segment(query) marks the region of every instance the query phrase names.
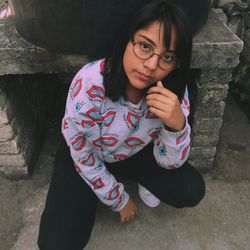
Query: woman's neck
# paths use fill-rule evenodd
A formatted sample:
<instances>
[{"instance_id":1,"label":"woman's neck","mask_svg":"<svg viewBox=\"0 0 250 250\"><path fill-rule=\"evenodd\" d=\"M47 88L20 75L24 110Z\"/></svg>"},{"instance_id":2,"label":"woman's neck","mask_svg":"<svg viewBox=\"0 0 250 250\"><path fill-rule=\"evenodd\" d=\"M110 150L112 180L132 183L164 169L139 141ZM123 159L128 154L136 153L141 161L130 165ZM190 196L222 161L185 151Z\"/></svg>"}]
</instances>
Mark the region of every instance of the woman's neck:
<instances>
[{"instance_id":1,"label":"woman's neck","mask_svg":"<svg viewBox=\"0 0 250 250\"><path fill-rule=\"evenodd\" d=\"M127 86L126 91L126 99L130 102L134 104L138 104L142 98L144 96L145 92L144 90L140 90L132 88L129 86Z\"/></svg>"}]
</instances>

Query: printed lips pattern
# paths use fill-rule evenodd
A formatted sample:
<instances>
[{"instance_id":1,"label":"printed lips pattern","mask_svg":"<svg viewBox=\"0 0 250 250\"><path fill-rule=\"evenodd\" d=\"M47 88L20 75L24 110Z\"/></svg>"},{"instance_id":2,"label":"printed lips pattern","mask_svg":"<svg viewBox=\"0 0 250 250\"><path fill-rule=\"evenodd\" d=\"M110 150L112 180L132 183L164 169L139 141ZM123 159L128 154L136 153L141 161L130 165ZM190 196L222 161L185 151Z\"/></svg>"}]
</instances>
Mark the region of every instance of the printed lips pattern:
<instances>
[{"instance_id":1,"label":"printed lips pattern","mask_svg":"<svg viewBox=\"0 0 250 250\"><path fill-rule=\"evenodd\" d=\"M100 72L103 76L104 72L105 64L105 60L103 60L100 64Z\"/></svg>"},{"instance_id":2,"label":"printed lips pattern","mask_svg":"<svg viewBox=\"0 0 250 250\"><path fill-rule=\"evenodd\" d=\"M94 153L90 153L87 158L81 161L81 164L90 166L94 166L96 164L96 160L93 154Z\"/></svg>"},{"instance_id":3,"label":"printed lips pattern","mask_svg":"<svg viewBox=\"0 0 250 250\"><path fill-rule=\"evenodd\" d=\"M102 116L103 124L104 126L109 127L112 123L115 117L116 112L112 111L107 112L105 115Z\"/></svg>"},{"instance_id":4,"label":"printed lips pattern","mask_svg":"<svg viewBox=\"0 0 250 250\"><path fill-rule=\"evenodd\" d=\"M82 127L87 129L95 126L95 123L93 121L87 120L82 120L81 125Z\"/></svg>"},{"instance_id":5,"label":"printed lips pattern","mask_svg":"<svg viewBox=\"0 0 250 250\"><path fill-rule=\"evenodd\" d=\"M95 85L91 87L87 92L88 96L91 98L98 98L102 100L106 99L105 98L105 93L103 88L98 86L95 86Z\"/></svg>"},{"instance_id":6,"label":"printed lips pattern","mask_svg":"<svg viewBox=\"0 0 250 250\"><path fill-rule=\"evenodd\" d=\"M123 154L119 153L121 154L114 154L114 159L120 161L121 160L125 160L128 156L129 155Z\"/></svg>"},{"instance_id":7,"label":"printed lips pattern","mask_svg":"<svg viewBox=\"0 0 250 250\"><path fill-rule=\"evenodd\" d=\"M64 129L68 129L68 123L64 118L63 123L63 127Z\"/></svg>"},{"instance_id":8,"label":"printed lips pattern","mask_svg":"<svg viewBox=\"0 0 250 250\"><path fill-rule=\"evenodd\" d=\"M186 98L183 98L183 102L187 108L188 110L189 111L190 111L190 107L189 103Z\"/></svg>"},{"instance_id":9,"label":"printed lips pattern","mask_svg":"<svg viewBox=\"0 0 250 250\"><path fill-rule=\"evenodd\" d=\"M117 201L112 205L112 209L115 209L113 210L117 209L122 202L123 198L123 195L121 195Z\"/></svg>"},{"instance_id":10,"label":"printed lips pattern","mask_svg":"<svg viewBox=\"0 0 250 250\"><path fill-rule=\"evenodd\" d=\"M112 111L108 111L106 114L102 115L100 114L96 108L92 108L86 112L86 114L91 120L99 123L103 123L104 126L109 127L112 123L115 117L116 113L117 112ZM85 128L92 127L94 126L94 123L90 121L87 121L83 120L82 122L82 126Z\"/></svg>"},{"instance_id":11,"label":"printed lips pattern","mask_svg":"<svg viewBox=\"0 0 250 250\"><path fill-rule=\"evenodd\" d=\"M188 130L186 129L176 140L176 145L178 145L182 143L184 141L185 141L188 135Z\"/></svg>"},{"instance_id":12,"label":"printed lips pattern","mask_svg":"<svg viewBox=\"0 0 250 250\"><path fill-rule=\"evenodd\" d=\"M158 134L159 136L160 131L153 131L149 133L149 136L153 139L157 138Z\"/></svg>"},{"instance_id":13,"label":"printed lips pattern","mask_svg":"<svg viewBox=\"0 0 250 250\"><path fill-rule=\"evenodd\" d=\"M91 182L92 186L93 184L93 188L94 190L102 188L104 185L104 183L102 179L100 178L99 178Z\"/></svg>"},{"instance_id":14,"label":"printed lips pattern","mask_svg":"<svg viewBox=\"0 0 250 250\"><path fill-rule=\"evenodd\" d=\"M101 143L106 146L111 147L115 146L118 142L118 139L114 137L110 136L106 137L101 137Z\"/></svg>"},{"instance_id":15,"label":"printed lips pattern","mask_svg":"<svg viewBox=\"0 0 250 250\"><path fill-rule=\"evenodd\" d=\"M112 200L117 199L120 195L119 189L119 185L116 185L114 189L110 191L107 198L108 200Z\"/></svg>"},{"instance_id":16,"label":"printed lips pattern","mask_svg":"<svg viewBox=\"0 0 250 250\"><path fill-rule=\"evenodd\" d=\"M189 149L190 145L189 145L183 149L181 159L182 161L184 159Z\"/></svg>"},{"instance_id":17,"label":"printed lips pattern","mask_svg":"<svg viewBox=\"0 0 250 250\"><path fill-rule=\"evenodd\" d=\"M103 119L102 116L101 116L96 108L91 108L93 109L88 110L86 113L87 116L94 121L98 122L102 122Z\"/></svg>"},{"instance_id":18,"label":"printed lips pattern","mask_svg":"<svg viewBox=\"0 0 250 250\"><path fill-rule=\"evenodd\" d=\"M86 144L86 138L83 136L79 136L75 138L71 143L72 147L73 145L74 150L79 151L83 149Z\"/></svg>"},{"instance_id":19,"label":"printed lips pattern","mask_svg":"<svg viewBox=\"0 0 250 250\"><path fill-rule=\"evenodd\" d=\"M145 118L148 119L157 119L158 117L154 114L148 110L146 113Z\"/></svg>"},{"instance_id":20,"label":"printed lips pattern","mask_svg":"<svg viewBox=\"0 0 250 250\"><path fill-rule=\"evenodd\" d=\"M141 117L137 115L133 114L129 112L128 112L127 116L127 120L131 126L132 128L136 128L138 125Z\"/></svg>"},{"instance_id":21,"label":"printed lips pattern","mask_svg":"<svg viewBox=\"0 0 250 250\"><path fill-rule=\"evenodd\" d=\"M77 79L72 88L73 96L76 97L78 95L82 88L82 78L78 79Z\"/></svg>"},{"instance_id":22,"label":"printed lips pattern","mask_svg":"<svg viewBox=\"0 0 250 250\"><path fill-rule=\"evenodd\" d=\"M175 165L169 165L168 168L169 170L173 170L177 168L176 167Z\"/></svg>"},{"instance_id":23,"label":"printed lips pattern","mask_svg":"<svg viewBox=\"0 0 250 250\"><path fill-rule=\"evenodd\" d=\"M91 143L95 146L95 147L101 149L101 138L99 138L95 140Z\"/></svg>"},{"instance_id":24,"label":"printed lips pattern","mask_svg":"<svg viewBox=\"0 0 250 250\"><path fill-rule=\"evenodd\" d=\"M126 141L125 139L125 143L128 147L132 148L133 147L140 146L144 144L146 144L140 139L135 137L132 137L128 138Z\"/></svg>"}]
</instances>

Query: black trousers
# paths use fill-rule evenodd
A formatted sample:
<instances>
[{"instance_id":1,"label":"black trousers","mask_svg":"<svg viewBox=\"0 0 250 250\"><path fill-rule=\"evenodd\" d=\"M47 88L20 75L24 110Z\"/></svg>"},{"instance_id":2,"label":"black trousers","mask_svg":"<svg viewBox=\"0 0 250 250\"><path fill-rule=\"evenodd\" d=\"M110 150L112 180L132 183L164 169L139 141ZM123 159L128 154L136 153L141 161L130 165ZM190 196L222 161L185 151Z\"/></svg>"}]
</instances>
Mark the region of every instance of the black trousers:
<instances>
[{"instance_id":1,"label":"black trousers","mask_svg":"<svg viewBox=\"0 0 250 250\"><path fill-rule=\"evenodd\" d=\"M56 154L52 179L48 193L44 211L41 218L38 244L41 250L82 250L86 245L89 239L95 220L97 204L98 200L91 188L88 186L75 169L70 153L69 149L63 139ZM123 161L110 164L106 163L108 169L117 178L121 177L126 178L141 184L162 201L167 204L179 208L196 206L201 200L205 193L205 184L203 178L196 169L186 162L182 167L175 170L166 170L158 166L153 155L153 145L151 144L135 155Z\"/></svg>"}]
</instances>

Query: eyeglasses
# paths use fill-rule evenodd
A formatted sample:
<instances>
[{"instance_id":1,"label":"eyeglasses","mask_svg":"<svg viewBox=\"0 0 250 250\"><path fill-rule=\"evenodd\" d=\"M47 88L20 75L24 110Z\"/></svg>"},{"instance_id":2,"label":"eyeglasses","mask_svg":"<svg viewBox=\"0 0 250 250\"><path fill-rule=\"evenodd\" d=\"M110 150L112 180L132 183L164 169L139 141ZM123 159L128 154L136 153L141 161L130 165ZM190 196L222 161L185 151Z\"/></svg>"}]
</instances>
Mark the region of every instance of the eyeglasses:
<instances>
[{"instance_id":1,"label":"eyeglasses","mask_svg":"<svg viewBox=\"0 0 250 250\"><path fill-rule=\"evenodd\" d=\"M160 68L166 71L167 71L178 68L180 66L178 58L176 56L169 52L164 53L166 54L160 55L154 52L154 50L152 46L148 43L144 41L138 41L136 42L132 39L131 41L133 45L133 51L134 53L138 58L146 60L150 58L154 55L155 55L159 56L159 60L158 64Z\"/></svg>"}]
</instances>

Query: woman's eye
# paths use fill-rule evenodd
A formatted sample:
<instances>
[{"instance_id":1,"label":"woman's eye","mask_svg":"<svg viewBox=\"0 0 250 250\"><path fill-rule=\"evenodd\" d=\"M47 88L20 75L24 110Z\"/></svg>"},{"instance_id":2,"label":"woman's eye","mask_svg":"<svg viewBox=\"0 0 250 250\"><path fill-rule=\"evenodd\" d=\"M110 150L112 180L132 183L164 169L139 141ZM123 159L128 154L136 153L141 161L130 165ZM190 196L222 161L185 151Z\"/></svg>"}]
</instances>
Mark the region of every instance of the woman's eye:
<instances>
[{"instance_id":1,"label":"woman's eye","mask_svg":"<svg viewBox=\"0 0 250 250\"><path fill-rule=\"evenodd\" d=\"M173 55L165 55L161 58L166 62L174 62L175 60L175 56Z\"/></svg>"},{"instance_id":2,"label":"woman's eye","mask_svg":"<svg viewBox=\"0 0 250 250\"><path fill-rule=\"evenodd\" d=\"M142 42L141 41L140 46L143 51L151 51L151 46L148 44L144 42Z\"/></svg>"}]
</instances>

